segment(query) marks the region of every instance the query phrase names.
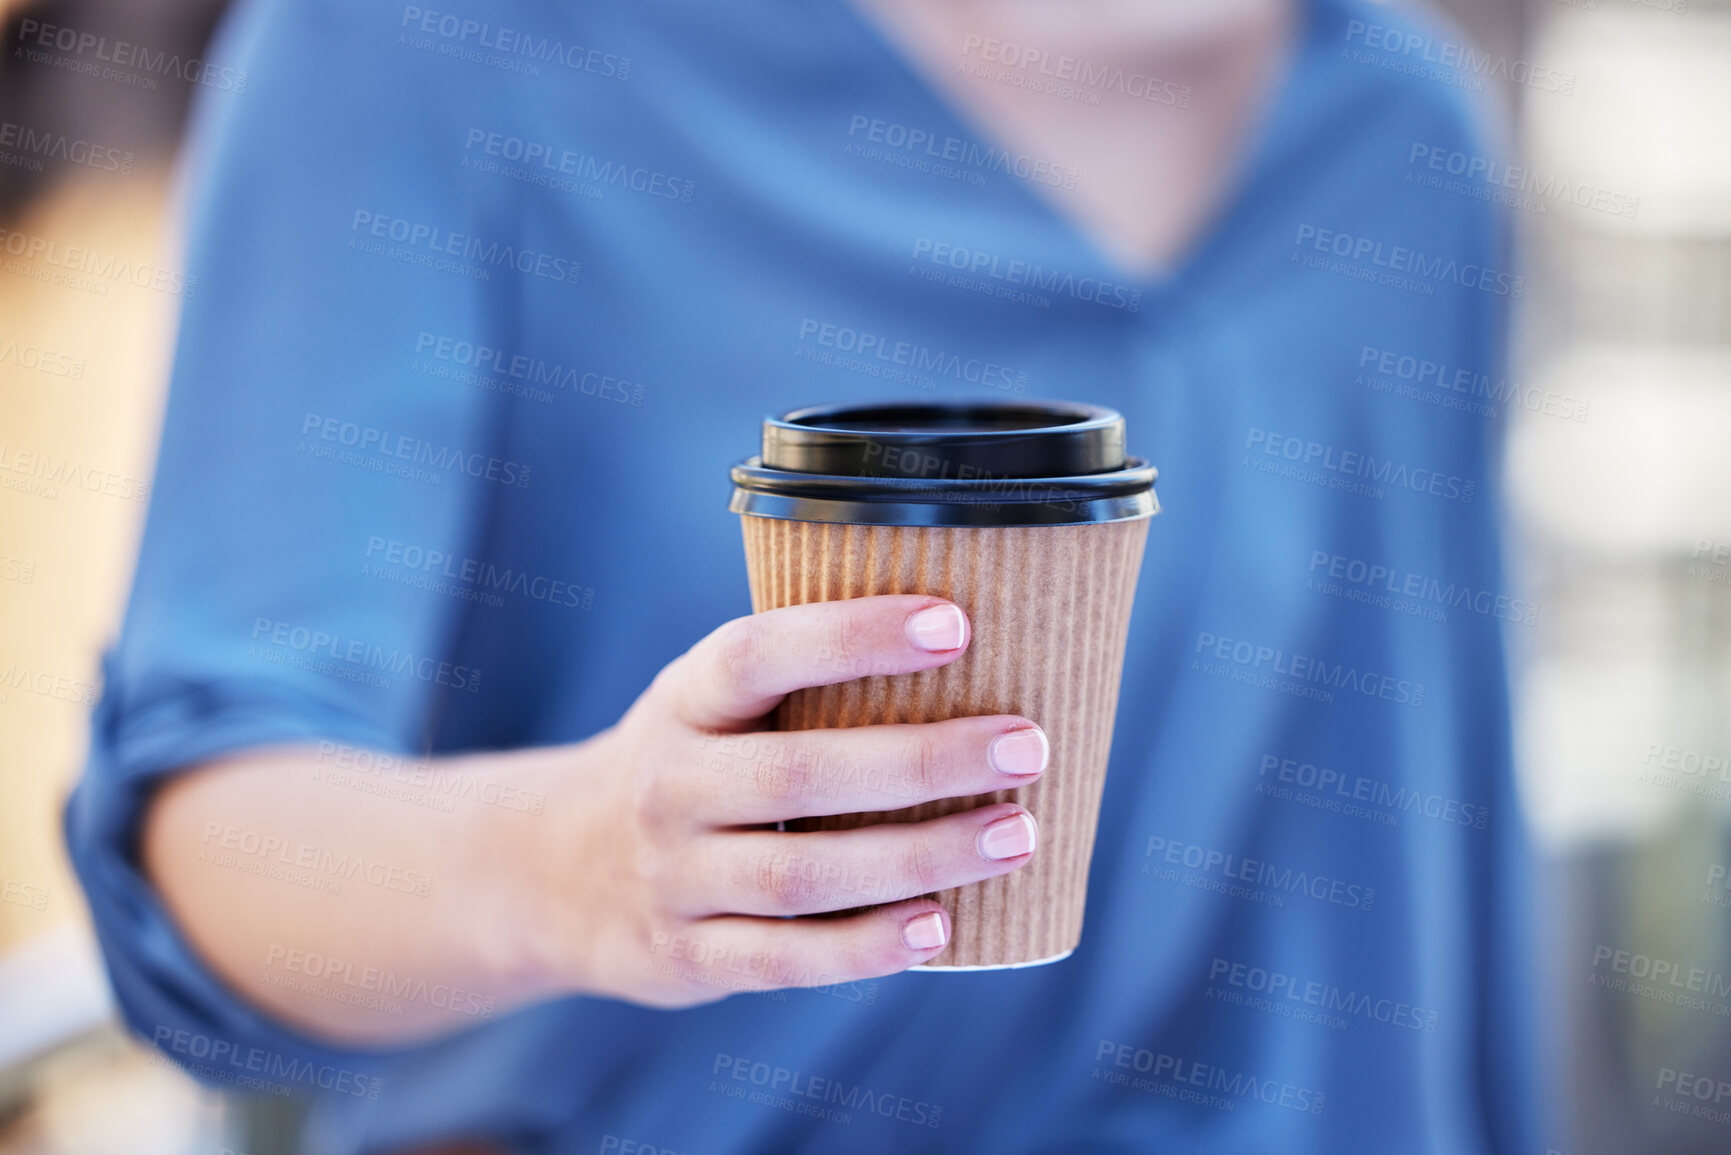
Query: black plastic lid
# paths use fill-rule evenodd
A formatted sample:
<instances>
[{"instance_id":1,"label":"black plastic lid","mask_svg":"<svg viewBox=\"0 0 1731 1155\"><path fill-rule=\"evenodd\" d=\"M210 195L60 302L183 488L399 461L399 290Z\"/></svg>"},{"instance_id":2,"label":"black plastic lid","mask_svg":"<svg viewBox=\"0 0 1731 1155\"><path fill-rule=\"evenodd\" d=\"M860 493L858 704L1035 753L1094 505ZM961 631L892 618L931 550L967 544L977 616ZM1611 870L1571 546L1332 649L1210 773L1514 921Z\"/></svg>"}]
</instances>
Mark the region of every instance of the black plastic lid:
<instances>
[{"instance_id":1,"label":"black plastic lid","mask_svg":"<svg viewBox=\"0 0 1731 1155\"><path fill-rule=\"evenodd\" d=\"M808 407L763 422L763 453L732 468L735 490L730 510L751 516L859 524L980 526L1075 524L1152 516L1158 507L1151 489L1157 472L1144 461L1127 456L1124 418L1110 408L1067 402L934 402L922 401Z\"/></svg>"},{"instance_id":2,"label":"black plastic lid","mask_svg":"<svg viewBox=\"0 0 1731 1155\"><path fill-rule=\"evenodd\" d=\"M1013 478L1049 478L1117 471L1126 465L1125 422L1114 410L1074 403L912 403L809 407L764 422L762 460L764 467L802 472L854 476L912 476L945 468L959 476L966 470Z\"/></svg>"}]
</instances>

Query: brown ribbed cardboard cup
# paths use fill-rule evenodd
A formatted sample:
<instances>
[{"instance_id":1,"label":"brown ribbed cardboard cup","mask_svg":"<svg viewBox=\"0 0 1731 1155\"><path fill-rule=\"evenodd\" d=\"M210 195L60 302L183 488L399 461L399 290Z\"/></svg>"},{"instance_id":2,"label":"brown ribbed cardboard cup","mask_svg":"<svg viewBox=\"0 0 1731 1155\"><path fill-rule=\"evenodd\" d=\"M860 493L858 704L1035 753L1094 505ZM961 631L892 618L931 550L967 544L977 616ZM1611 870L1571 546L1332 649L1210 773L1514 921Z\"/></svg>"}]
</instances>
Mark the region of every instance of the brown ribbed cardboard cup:
<instances>
[{"instance_id":1,"label":"brown ribbed cardboard cup","mask_svg":"<svg viewBox=\"0 0 1731 1155\"><path fill-rule=\"evenodd\" d=\"M763 454L735 466L733 508L742 518L754 613L793 604L883 594L921 593L949 598L968 613L973 632L967 653L944 667L911 675L879 676L795 692L777 710L776 725L786 730L932 721L1006 712L1030 717L1044 728L1051 748L1048 770L1032 786L884 812L808 818L786 824L790 830L844 829L884 822L918 821L1005 800L1025 805L1040 825L1039 847L1028 865L1003 876L935 894L952 918L952 940L924 969L995 969L1058 961L1080 940L1088 872L1106 771L1129 619L1154 500L1154 468L1125 454L1124 419L1110 409L1066 403L960 404L905 403L803 409L764 422Z\"/></svg>"}]
</instances>

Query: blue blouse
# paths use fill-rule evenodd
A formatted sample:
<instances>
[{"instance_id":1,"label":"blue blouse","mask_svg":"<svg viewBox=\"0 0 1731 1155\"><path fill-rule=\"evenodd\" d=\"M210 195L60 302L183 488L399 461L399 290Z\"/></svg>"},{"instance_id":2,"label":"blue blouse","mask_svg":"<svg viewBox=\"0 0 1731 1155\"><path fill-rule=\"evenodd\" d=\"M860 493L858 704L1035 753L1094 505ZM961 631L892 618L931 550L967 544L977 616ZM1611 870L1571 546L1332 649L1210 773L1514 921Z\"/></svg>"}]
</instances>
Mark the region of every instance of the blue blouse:
<instances>
[{"instance_id":1,"label":"blue blouse","mask_svg":"<svg viewBox=\"0 0 1731 1155\"><path fill-rule=\"evenodd\" d=\"M204 101L194 136L185 303L151 508L125 626L107 661L88 767L67 811L67 834L127 1021L166 1053L216 1084L312 1093L312 1150L376 1151L461 1133L535 1152L1529 1152L1537 1149L1524 839L1511 780L1502 630L1529 627L1536 609L1504 591L1494 515L1505 312L1521 292L1494 209L1447 166L1488 152L1464 94L1477 78L1433 63L1454 32L1351 0L1315 0L1259 139L1206 238L1165 275L1142 279L1117 268L1034 187L1088 176L988 143L845 4L500 3L464 8L254 0L232 16L215 53L247 80ZM152 785L192 762L252 745L300 741L407 754L575 742L614 722L663 665L750 603L727 466L754 449L761 417L806 403L909 396L1068 397L1116 407L1161 480L1134 616L1083 943L1066 963L996 974L911 974L668 1012L575 997L492 1018L434 1044L377 1054L302 1037L235 996L193 953L138 869L138 815ZM1110 87L1143 96L1152 116L1185 116L1190 93L1172 84L973 39L956 46L957 68L1085 103ZM408 805L533 805L534 799L449 799L396 767L344 765L336 787L392 790Z\"/></svg>"}]
</instances>

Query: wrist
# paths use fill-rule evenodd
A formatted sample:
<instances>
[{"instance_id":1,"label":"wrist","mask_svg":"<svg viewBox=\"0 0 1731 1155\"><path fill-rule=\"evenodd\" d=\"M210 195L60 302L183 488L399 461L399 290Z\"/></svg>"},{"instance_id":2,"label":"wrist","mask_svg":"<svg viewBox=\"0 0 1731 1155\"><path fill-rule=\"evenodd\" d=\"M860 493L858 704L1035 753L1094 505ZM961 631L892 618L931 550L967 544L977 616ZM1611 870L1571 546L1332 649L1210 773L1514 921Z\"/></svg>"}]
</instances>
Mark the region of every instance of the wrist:
<instances>
[{"instance_id":1,"label":"wrist","mask_svg":"<svg viewBox=\"0 0 1731 1155\"><path fill-rule=\"evenodd\" d=\"M597 873L606 869L597 816L606 809L595 795L593 767L607 732L575 745L539 748L495 756L489 774L539 805L511 811L481 805L469 829L468 876L476 881L468 900L475 908L470 918L457 917L478 940L468 945L489 977L515 1004L596 991L597 903L605 888Z\"/></svg>"}]
</instances>

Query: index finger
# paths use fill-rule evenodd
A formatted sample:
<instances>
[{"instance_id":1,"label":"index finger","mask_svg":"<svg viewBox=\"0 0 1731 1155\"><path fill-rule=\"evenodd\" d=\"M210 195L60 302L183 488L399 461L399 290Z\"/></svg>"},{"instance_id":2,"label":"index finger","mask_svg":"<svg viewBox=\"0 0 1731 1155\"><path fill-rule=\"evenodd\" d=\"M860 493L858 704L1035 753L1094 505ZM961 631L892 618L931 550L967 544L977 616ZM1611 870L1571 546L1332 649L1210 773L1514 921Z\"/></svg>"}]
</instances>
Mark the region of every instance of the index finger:
<instances>
[{"instance_id":1,"label":"index finger","mask_svg":"<svg viewBox=\"0 0 1731 1155\"><path fill-rule=\"evenodd\" d=\"M710 634L670 666L665 674L674 712L689 725L712 730L736 729L765 715L793 690L849 681L868 676L910 673L945 665L965 652L971 630L965 613L950 601L925 595L885 595L784 607L733 620Z\"/></svg>"}]
</instances>

